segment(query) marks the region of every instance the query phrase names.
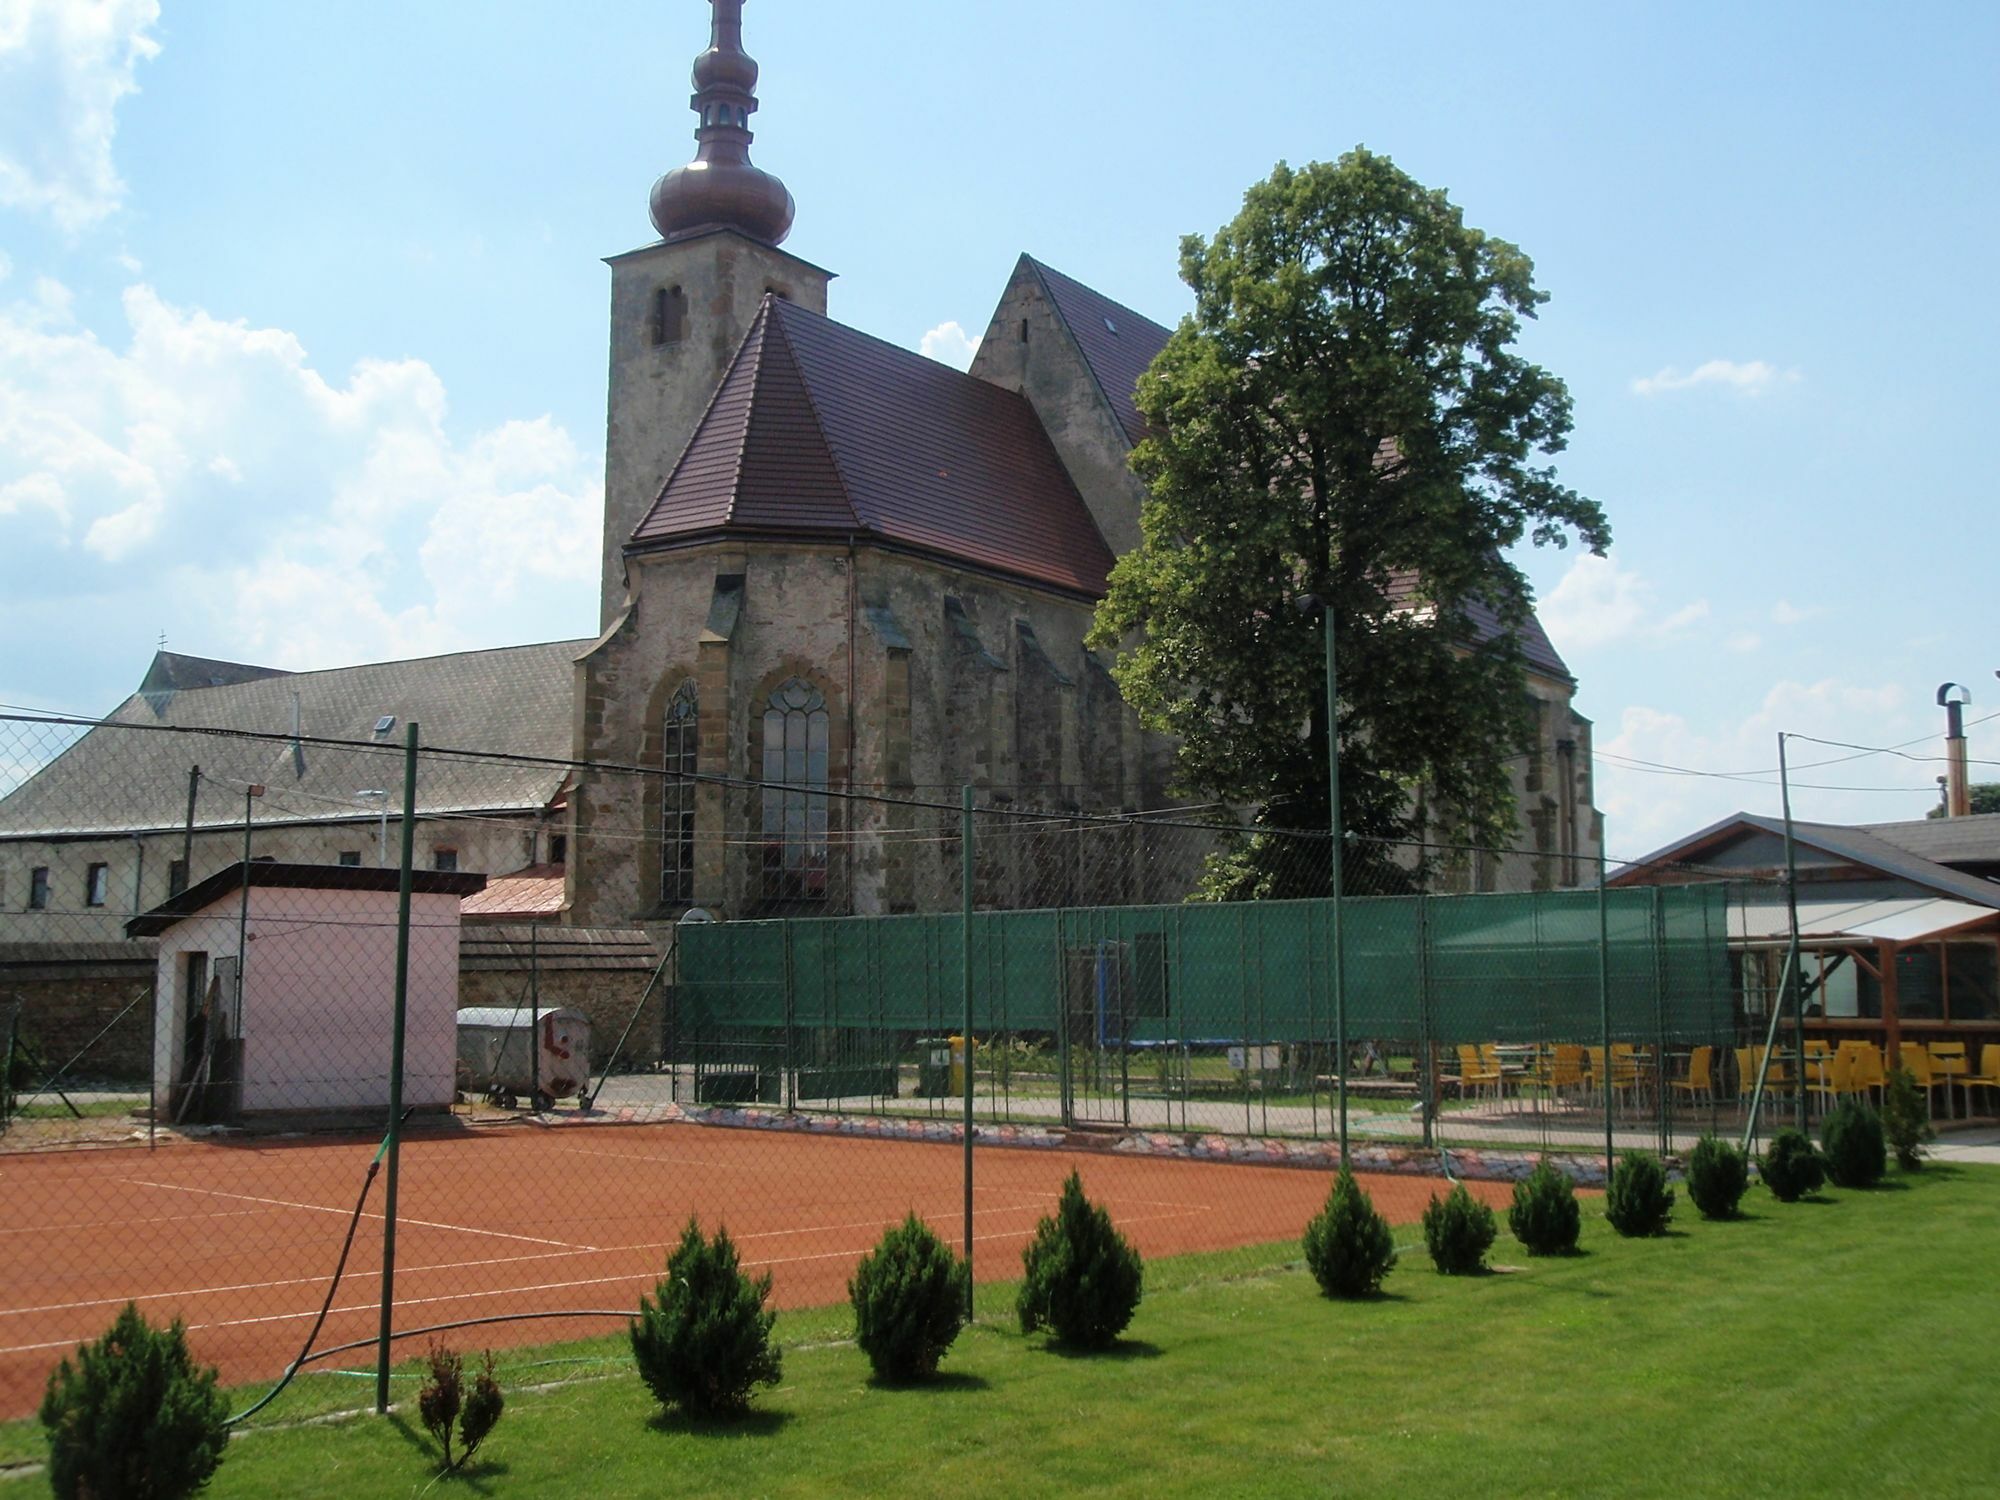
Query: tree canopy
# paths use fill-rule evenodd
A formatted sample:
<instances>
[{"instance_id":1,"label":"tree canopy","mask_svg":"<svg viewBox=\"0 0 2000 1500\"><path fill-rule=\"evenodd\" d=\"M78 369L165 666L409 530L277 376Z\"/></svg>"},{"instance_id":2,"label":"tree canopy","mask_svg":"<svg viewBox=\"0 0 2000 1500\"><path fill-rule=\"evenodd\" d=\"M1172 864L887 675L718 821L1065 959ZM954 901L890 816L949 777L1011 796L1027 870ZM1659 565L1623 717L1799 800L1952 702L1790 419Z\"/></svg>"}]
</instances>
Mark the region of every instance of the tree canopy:
<instances>
[{"instance_id":1,"label":"tree canopy","mask_svg":"<svg viewBox=\"0 0 2000 1500\"><path fill-rule=\"evenodd\" d=\"M1350 834L1383 841L1439 834L1496 846L1514 842L1509 763L1527 744L1532 722L1517 631L1529 618L1529 585L1505 554L1514 543L1609 545L1600 505L1562 484L1546 460L1566 444L1572 408L1563 382L1514 350L1521 323L1545 300L1520 249L1468 226L1445 194L1422 186L1384 157L1358 148L1335 162L1276 168L1213 239L1184 238L1179 266L1196 302L1138 387L1150 433L1131 458L1148 489L1140 545L1117 562L1091 643L1120 653L1114 675L1146 726L1177 738L1179 790L1252 810L1262 829L1325 829L1328 809L1321 621L1295 606L1308 593L1330 603L1338 645L1342 815ZM1320 893L1325 881L1255 841L1218 862L1210 885L1221 895ZM1485 610L1500 628L1476 631L1471 612Z\"/></svg>"},{"instance_id":2,"label":"tree canopy","mask_svg":"<svg viewBox=\"0 0 2000 1500\"><path fill-rule=\"evenodd\" d=\"M2000 813L2000 783L1973 783L1968 786L1969 812L1973 815ZM1932 808L1925 814L1928 819L1941 819L1947 815L1941 806Z\"/></svg>"}]
</instances>

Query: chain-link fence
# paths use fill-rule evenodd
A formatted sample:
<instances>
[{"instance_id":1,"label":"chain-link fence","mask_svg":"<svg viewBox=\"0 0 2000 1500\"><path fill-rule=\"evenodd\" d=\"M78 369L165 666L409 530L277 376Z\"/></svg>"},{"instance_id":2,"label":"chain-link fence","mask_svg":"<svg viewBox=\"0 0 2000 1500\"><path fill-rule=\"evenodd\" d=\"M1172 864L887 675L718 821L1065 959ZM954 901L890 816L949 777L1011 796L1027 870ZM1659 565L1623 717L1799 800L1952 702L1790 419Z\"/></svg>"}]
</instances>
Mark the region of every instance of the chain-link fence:
<instances>
[{"instance_id":1,"label":"chain-link fence","mask_svg":"<svg viewBox=\"0 0 2000 1500\"><path fill-rule=\"evenodd\" d=\"M1089 812L1089 787L952 788L832 789L808 762L760 783L416 746L414 726L387 724L367 743L15 717L0 724L0 1024L5 1030L0 1418L28 1410L50 1365L130 1299L190 1323L199 1353L239 1381L278 1376L314 1336L314 1369L369 1368L378 1338L473 1322L496 1345L597 1338L634 1306L688 1215L727 1224L750 1264L771 1269L794 1337L828 1336L855 1260L887 1223L913 1208L971 1253L982 1284L1016 1275L1020 1249L1073 1166L1149 1256L1200 1271L1287 1260L1344 1150L1392 1219L1408 1226L1446 1174L1474 1179L1493 1201L1543 1153L1594 1182L1610 1146L1681 1150L1698 1132L1742 1126L1732 1051L1764 1039L1764 1003L1741 984L1728 947L1737 884L1606 891L1576 853L1345 842L1338 878L1325 832L1233 827L1217 808Z\"/></svg>"}]
</instances>

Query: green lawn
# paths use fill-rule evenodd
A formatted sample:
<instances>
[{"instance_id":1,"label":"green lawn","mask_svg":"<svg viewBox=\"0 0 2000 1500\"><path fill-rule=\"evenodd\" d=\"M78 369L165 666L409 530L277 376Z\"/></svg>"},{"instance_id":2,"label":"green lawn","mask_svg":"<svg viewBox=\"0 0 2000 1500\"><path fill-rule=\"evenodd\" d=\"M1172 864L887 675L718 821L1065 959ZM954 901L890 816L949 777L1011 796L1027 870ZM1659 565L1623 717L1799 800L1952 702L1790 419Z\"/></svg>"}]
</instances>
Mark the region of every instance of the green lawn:
<instances>
[{"instance_id":1,"label":"green lawn","mask_svg":"<svg viewBox=\"0 0 2000 1500\"><path fill-rule=\"evenodd\" d=\"M1674 1235L1658 1242L1621 1242L1593 1218L1579 1258L1531 1262L1504 1233L1495 1259L1517 1270L1469 1281L1436 1277L1419 1249L1406 1256L1382 1300L1357 1306L1323 1301L1288 1247L1274 1247L1265 1270L1243 1273L1246 1257L1169 1261L1149 1269L1149 1292L1123 1348L1109 1357L1068 1358L1012 1331L1004 1289L982 1293L982 1323L964 1334L932 1389L877 1389L852 1345L808 1342L787 1348L785 1384L759 1398L757 1416L735 1429L701 1430L657 1416L629 1368L586 1351L519 1356L592 1361L515 1371L516 1384L600 1372L545 1391L513 1390L506 1418L472 1476L436 1485L432 1495L1001 1495L1085 1492L1116 1495L1990 1495L2000 1488L2000 1406L1995 1379L2000 1168L1936 1167L1877 1189L1788 1206L1753 1188L1742 1222L1706 1224L1683 1201ZM428 1483L427 1442L410 1422L360 1419L252 1433L235 1444L211 1492L216 1496L413 1495ZM367 1397L365 1382L318 1376L276 1419ZM779 1319L793 1339L837 1330L832 1311ZM0 1487L0 1497L44 1492L34 1479ZM18 1455L26 1432L16 1424L4 1446Z\"/></svg>"}]
</instances>

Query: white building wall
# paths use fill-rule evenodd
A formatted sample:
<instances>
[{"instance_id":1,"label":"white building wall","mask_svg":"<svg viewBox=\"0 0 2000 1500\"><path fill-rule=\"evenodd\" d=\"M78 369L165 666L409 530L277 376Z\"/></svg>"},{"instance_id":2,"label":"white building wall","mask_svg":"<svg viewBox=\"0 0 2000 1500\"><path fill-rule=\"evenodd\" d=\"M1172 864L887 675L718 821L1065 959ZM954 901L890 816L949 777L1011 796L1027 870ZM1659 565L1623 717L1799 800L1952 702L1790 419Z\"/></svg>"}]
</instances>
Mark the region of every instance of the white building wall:
<instances>
[{"instance_id":1,"label":"white building wall","mask_svg":"<svg viewBox=\"0 0 2000 1500\"><path fill-rule=\"evenodd\" d=\"M243 1042L242 1106L245 1112L387 1108L391 1059L396 936L395 892L253 887L250 894L240 1031ZM448 1106L453 1096L458 970L458 897L418 894L412 900L403 1100L408 1107ZM177 1076L189 996L182 995L188 951L208 952L210 966L237 953L238 892L233 892L163 935L158 960L159 1003L155 1039L156 1079L163 1098Z\"/></svg>"}]
</instances>

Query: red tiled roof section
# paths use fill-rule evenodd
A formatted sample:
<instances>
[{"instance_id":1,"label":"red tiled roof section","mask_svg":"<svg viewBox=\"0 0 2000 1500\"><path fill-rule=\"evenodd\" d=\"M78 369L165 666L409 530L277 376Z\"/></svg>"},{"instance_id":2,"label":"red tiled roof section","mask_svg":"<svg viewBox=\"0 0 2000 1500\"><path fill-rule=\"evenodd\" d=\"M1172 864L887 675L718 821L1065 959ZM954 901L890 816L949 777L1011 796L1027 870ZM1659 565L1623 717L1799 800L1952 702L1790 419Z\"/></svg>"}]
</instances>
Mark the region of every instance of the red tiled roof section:
<instances>
[{"instance_id":1,"label":"red tiled roof section","mask_svg":"<svg viewBox=\"0 0 2000 1500\"><path fill-rule=\"evenodd\" d=\"M1518 630L1519 644L1525 661L1531 670L1566 681L1575 680L1536 616L1531 611ZM1497 611L1489 604L1475 600L1464 609L1474 642L1482 643L1500 638L1502 625ZM1392 575L1387 591L1391 604L1398 608L1426 608L1428 603L1419 597L1417 574L1405 571Z\"/></svg>"},{"instance_id":2,"label":"red tiled roof section","mask_svg":"<svg viewBox=\"0 0 2000 1500\"><path fill-rule=\"evenodd\" d=\"M777 299L768 299L701 424L632 542L639 549L718 529L825 534L860 532L1087 595L1102 594L1112 558L1030 405L1020 396Z\"/></svg>"},{"instance_id":3,"label":"red tiled roof section","mask_svg":"<svg viewBox=\"0 0 2000 1500\"><path fill-rule=\"evenodd\" d=\"M1057 312L1069 329L1130 443L1135 445L1148 434L1148 425L1136 405L1136 383L1168 341L1169 329L1029 257Z\"/></svg>"},{"instance_id":4,"label":"red tiled roof section","mask_svg":"<svg viewBox=\"0 0 2000 1500\"><path fill-rule=\"evenodd\" d=\"M559 864L545 863L525 867L505 875L488 878L484 889L461 900L461 915L468 918L493 919L557 914L561 911L565 893L565 867Z\"/></svg>"}]
</instances>

